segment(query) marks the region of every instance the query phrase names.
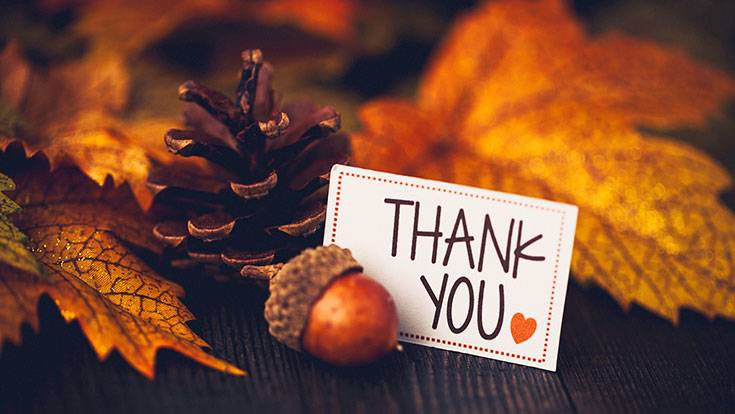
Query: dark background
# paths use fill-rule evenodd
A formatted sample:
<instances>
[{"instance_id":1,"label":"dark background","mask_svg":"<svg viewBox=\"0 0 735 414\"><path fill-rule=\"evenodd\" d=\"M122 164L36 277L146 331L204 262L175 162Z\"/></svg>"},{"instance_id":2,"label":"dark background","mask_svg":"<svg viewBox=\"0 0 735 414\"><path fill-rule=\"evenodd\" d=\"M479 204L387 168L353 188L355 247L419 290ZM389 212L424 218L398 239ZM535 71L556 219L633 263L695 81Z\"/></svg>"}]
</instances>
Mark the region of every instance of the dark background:
<instances>
[{"instance_id":1,"label":"dark background","mask_svg":"<svg viewBox=\"0 0 735 414\"><path fill-rule=\"evenodd\" d=\"M191 324L219 356L251 372L251 377L237 378L208 369L168 350L159 352L155 381L146 380L113 352L108 360L99 362L76 323L65 324L50 299L44 297L39 306L41 325L40 334L24 327L24 343L20 348L6 343L0 356L0 410L4 412L117 412L326 411L383 412L412 411L637 412L642 411L735 412L735 324L721 319L710 321L700 315L683 309L679 327L635 306L626 314L603 290L569 283L557 373L482 358L406 344L405 350L365 369L336 369L287 348L270 337L261 313L267 293L252 285L218 285L200 274L168 275L184 285L188 294L184 301L199 319ZM358 128L353 109L361 102L380 95L410 95L426 60L456 14L472 6L472 2L432 3L395 3L361 29L367 37L376 24L393 31L388 46L349 52L348 63L338 72L303 80L287 74L276 79L277 85L316 96L342 109L347 130ZM337 45L315 43L288 28L259 34L226 21L193 21L146 49L134 70L147 74L148 81L136 84L129 116L153 112L177 111L179 107L156 104L162 100L174 101L175 85L185 78L204 78L220 84L218 66L236 67L219 58L246 44L261 44L273 62L291 62L294 55ZM576 2L573 6L592 34L614 28L685 49L696 58L735 73L735 1L615 1ZM23 36L27 53L40 65L73 58L84 50L86 40L63 34L74 18L73 12L42 13L26 2L4 2L0 4L0 43L11 37ZM704 127L654 131L698 146L735 173L735 104L730 103ZM420 15L418 23L400 18L408 12ZM722 194L730 206L735 205L733 192Z\"/></svg>"}]
</instances>

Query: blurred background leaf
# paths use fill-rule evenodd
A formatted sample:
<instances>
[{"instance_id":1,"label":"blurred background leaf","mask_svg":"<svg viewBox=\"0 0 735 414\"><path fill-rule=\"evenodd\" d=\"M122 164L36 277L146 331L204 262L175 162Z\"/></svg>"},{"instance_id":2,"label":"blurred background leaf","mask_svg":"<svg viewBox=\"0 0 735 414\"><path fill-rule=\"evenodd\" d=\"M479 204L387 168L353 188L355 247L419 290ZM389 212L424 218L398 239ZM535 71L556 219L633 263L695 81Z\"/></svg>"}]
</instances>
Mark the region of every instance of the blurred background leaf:
<instances>
[{"instance_id":1,"label":"blurred background leaf","mask_svg":"<svg viewBox=\"0 0 735 414\"><path fill-rule=\"evenodd\" d=\"M717 315L735 319L732 276L735 268L735 215L721 204L718 192L732 188L732 179L719 165L692 147L657 138L645 138L634 128L640 124L663 128L680 125L698 125L717 112L725 98L735 96L735 78L693 61L683 53L634 37L612 32L590 37L562 1L548 0L539 2L499 1L483 5L458 20L422 76L415 102L386 98L368 102L359 111L366 128L354 135L356 161L368 167L560 201L580 206L571 273L580 282L593 282L606 289L626 310L634 302L677 323L680 307L695 309L711 318Z\"/></svg>"}]
</instances>

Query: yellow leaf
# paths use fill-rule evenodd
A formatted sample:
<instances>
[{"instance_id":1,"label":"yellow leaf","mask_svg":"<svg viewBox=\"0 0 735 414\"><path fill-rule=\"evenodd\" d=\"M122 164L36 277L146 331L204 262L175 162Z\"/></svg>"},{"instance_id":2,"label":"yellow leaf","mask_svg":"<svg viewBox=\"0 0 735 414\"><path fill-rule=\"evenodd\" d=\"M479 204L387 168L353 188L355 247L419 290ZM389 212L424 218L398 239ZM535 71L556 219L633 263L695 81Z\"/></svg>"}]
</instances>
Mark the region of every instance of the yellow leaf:
<instances>
[{"instance_id":1,"label":"yellow leaf","mask_svg":"<svg viewBox=\"0 0 735 414\"><path fill-rule=\"evenodd\" d=\"M0 158L0 164L16 182L17 187L12 196L23 209L17 218L17 224L29 237L33 252L49 273L49 281L21 277L15 272L4 269L0 270L0 337L19 342L19 325L26 320L36 325L35 307L39 295L46 292L53 298L66 321L76 320L100 359L105 359L114 348L135 368L150 379L154 376L155 354L160 347L172 349L212 368L235 375L245 375L242 370L209 354L201 348L209 346L186 325L194 317L178 298L184 293L181 287L159 276L133 253L129 245L156 251L158 246L151 236L151 227L136 204L127 187L99 186L74 167L61 167L49 174L45 158L38 156L26 161L18 157L19 147L13 146Z\"/></svg>"},{"instance_id":2,"label":"yellow leaf","mask_svg":"<svg viewBox=\"0 0 735 414\"><path fill-rule=\"evenodd\" d=\"M696 310L710 317L721 315L735 320L735 281L735 215L720 203L718 193L732 186L731 177L709 157L686 145L642 136L635 128L640 125L661 127L702 122L719 108L724 99L735 94L735 82L725 74L697 63L681 53L614 32L590 39L563 2L549 0L540 2L514 1L491 2L460 18L436 54L420 84L417 103L381 100L365 104L360 114L366 128L355 138L356 163L371 167L552 199L579 205L580 211L572 269L578 281L595 281L627 308L632 301L676 322L681 306Z\"/></svg>"}]
</instances>

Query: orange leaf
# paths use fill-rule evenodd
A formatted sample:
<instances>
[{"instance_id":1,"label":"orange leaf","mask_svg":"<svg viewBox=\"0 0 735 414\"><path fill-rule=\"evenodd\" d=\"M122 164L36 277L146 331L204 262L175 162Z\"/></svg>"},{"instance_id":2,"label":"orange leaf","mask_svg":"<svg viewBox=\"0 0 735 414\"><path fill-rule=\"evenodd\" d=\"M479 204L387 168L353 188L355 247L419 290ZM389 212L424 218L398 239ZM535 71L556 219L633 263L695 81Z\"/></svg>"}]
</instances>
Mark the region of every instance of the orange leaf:
<instances>
[{"instance_id":1,"label":"orange leaf","mask_svg":"<svg viewBox=\"0 0 735 414\"><path fill-rule=\"evenodd\" d=\"M75 28L79 33L90 36L101 47L105 49L112 47L126 55L136 54L146 47L170 34L178 27L194 19L211 19L218 18L250 24L257 22L269 24L283 22L293 24L308 32L315 33L337 41L348 41L354 35L351 22L355 17L355 7L352 0L305 1L281 0L240 1L234 0L193 0L177 1L169 0L149 1L111 0L102 2L88 2L79 7L80 18Z\"/></svg>"},{"instance_id":2,"label":"orange leaf","mask_svg":"<svg viewBox=\"0 0 735 414\"><path fill-rule=\"evenodd\" d=\"M275 1L263 1L253 13L258 18L265 21L292 23L299 26L303 29L336 40L347 40L353 38L355 34L355 28L354 21L356 17L357 0L275 0Z\"/></svg>"},{"instance_id":3,"label":"orange leaf","mask_svg":"<svg viewBox=\"0 0 735 414\"><path fill-rule=\"evenodd\" d=\"M0 158L0 164L16 182L17 188L11 195L23 209L15 218L18 226L28 235L33 252L48 270L49 278L46 282L7 268L0 271L0 339L6 338L20 342L19 327L25 320L36 326L36 302L41 293L48 293L54 300L67 321L77 320L100 359L105 359L114 348L135 368L150 379L154 376L155 354L160 347L172 349L212 368L235 375L245 375L242 370L207 353L201 348L209 346L186 325L194 317L178 298L184 293L181 287L159 276L134 254L129 245L158 251L158 246L151 237L151 228L126 187L115 188L109 183L100 187L74 167L61 167L51 174L45 159L39 155L27 161L18 156L19 147L13 146Z\"/></svg>"},{"instance_id":4,"label":"orange leaf","mask_svg":"<svg viewBox=\"0 0 735 414\"><path fill-rule=\"evenodd\" d=\"M50 160L52 169L65 164L76 165L102 186L109 174L116 184L129 183L142 207L147 210L153 198L145 184L152 160L167 162L169 155L157 150L165 130L176 122L168 119L131 122L124 123L116 117L127 106L130 80L123 57L111 53L96 51L80 60L52 67L47 71L35 69L21 57L15 44L11 42L0 56L0 68L9 75L0 80L0 99L14 106L28 126L12 136L0 137L0 150L17 139L21 139L32 154L42 150ZM150 140L155 137L153 146Z\"/></svg>"},{"instance_id":5,"label":"orange leaf","mask_svg":"<svg viewBox=\"0 0 735 414\"><path fill-rule=\"evenodd\" d=\"M23 273L4 265L0 269L0 292L0 339L0 351L3 343L7 340L17 345L21 345L21 327L22 323L29 323L37 332L38 328L38 319L36 311L36 306L38 299L42 294L47 293L50 286L42 279L31 274Z\"/></svg>"},{"instance_id":6,"label":"orange leaf","mask_svg":"<svg viewBox=\"0 0 735 414\"><path fill-rule=\"evenodd\" d=\"M735 81L718 71L696 63L680 52L664 49L654 44L613 32L591 39L561 1L510 1L492 2L462 17L439 49L420 84L417 104L382 99L365 105L360 114L366 129L355 138L356 163L371 167L558 200L579 205L580 211L572 270L578 280L598 283L626 308L634 301L676 323L680 306L695 309L710 317L721 315L735 320L735 281L735 215L720 203L717 193L732 186L731 177L709 157L688 146L664 140L643 137L635 128L642 124L660 127L702 122L735 92Z\"/></svg>"},{"instance_id":7,"label":"orange leaf","mask_svg":"<svg viewBox=\"0 0 735 414\"><path fill-rule=\"evenodd\" d=\"M152 204L152 194L146 184L149 171L154 162L165 163L171 162L173 157L163 149L161 142L165 131L178 122L167 118L125 122L100 112L84 112L55 131L54 139L41 148L51 161L52 168L67 163L77 166L101 186L110 175L117 186L128 182L138 202L145 211Z\"/></svg>"},{"instance_id":8,"label":"orange leaf","mask_svg":"<svg viewBox=\"0 0 735 414\"><path fill-rule=\"evenodd\" d=\"M25 96L28 82L30 77L30 66L20 54L19 45L15 42L9 42L0 55L0 97L5 103L16 107L20 106Z\"/></svg>"}]
</instances>

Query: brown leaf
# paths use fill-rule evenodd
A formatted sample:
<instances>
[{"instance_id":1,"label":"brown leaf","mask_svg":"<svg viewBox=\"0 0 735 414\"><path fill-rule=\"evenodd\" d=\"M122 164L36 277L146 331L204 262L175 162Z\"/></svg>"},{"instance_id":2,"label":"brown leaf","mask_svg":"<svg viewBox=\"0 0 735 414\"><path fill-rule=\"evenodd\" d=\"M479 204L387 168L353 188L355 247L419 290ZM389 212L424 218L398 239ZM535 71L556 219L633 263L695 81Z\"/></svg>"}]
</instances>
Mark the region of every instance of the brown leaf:
<instances>
[{"instance_id":1,"label":"brown leaf","mask_svg":"<svg viewBox=\"0 0 735 414\"><path fill-rule=\"evenodd\" d=\"M16 223L29 237L33 252L47 269L49 280L44 281L22 273L5 269L0 270L0 339L8 338L16 343L20 341L20 323L27 321L37 328L36 303L41 293L48 293L54 300L67 321L76 320L100 359L105 359L114 348L135 368L150 379L154 376L155 354L159 348L173 349L209 367L235 375L245 375L242 370L207 353L201 348L209 346L186 325L194 317L178 298L184 293L181 287L159 276L140 259L129 246L154 250L159 248L151 235L151 226L145 219L127 187L114 188L109 181L100 187L74 167L61 167L50 174L45 158L37 156L29 161L17 156L18 146L13 146L0 158L0 164L16 182L17 187L11 196L23 209L16 217Z\"/></svg>"},{"instance_id":2,"label":"brown leaf","mask_svg":"<svg viewBox=\"0 0 735 414\"><path fill-rule=\"evenodd\" d=\"M0 149L17 140L23 140L31 155L41 150L49 157L52 169L65 164L76 165L102 186L109 174L118 186L126 181L130 184L141 206L146 209L151 205L151 194L145 186L145 180L153 161L168 162L169 155L159 150L163 132L177 121L169 119L161 119L123 122L117 115L127 106L130 78L122 56L99 51L92 52L80 60L52 67L47 70L32 67L20 54L12 42L0 56L0 74L7 71L10 75L0 80L0 99L13 105L29 127L11 136L0 137Z\"/></svg>"},{"instance_id":3,"label":"brown leaf","mask_svg":"<svg viewBox=\"0 0 735 414\"><path fill-rule=\"evenodd\" d=\"M17 345L21 345L21 327L22 323L29 323L37 332L38 328L38 319L36 311L36 305L39 297L48 291L49 287L48 283L37 276L20 272L15 269L2 265L0 269L0 290L0 351L6 339Z\"/></svg>"},{"instance_id":4,"label":"brown leaf","mask_svg":"<svg viewBox=\"0 0 735 414\"><path fill-rule=\"evenodd\" d=\"M170 163L172 158L161 143L164 133L172 125L176 125L176 121L168 119L154 119L138 121L123 121L102 113L94 112L86 112L79 115L73 120L58 129L53 139L43 148L43 152L48 155L54 168L59 165L69 164L77 166L101 186L109 175L117 186L128 182L140 206L145 210L149 208L152 202L152 194L146 184L148 175L154 163Z\"/></svg>"},{"instance_id":5,"label":"brown leaf","mask_svg":"<svg viewBox=\"0 0 735 414\"><path fill-rule=\"evenodd\" d=\"M124 108L128 101L130 79L122 56L113 52L95 51L89 53L80 59L47 68L36 67L30 64L21 53L15 42L10 42L0 55L0 100L12 106L34 125L32 132L39 134L53 134L58 127L64 125L78 115L88 112L118 113Z\"/></svg>"},{"instance_id":6,"label":"brown leaf","mask_svg":"<svg viewBox=\"0 0 735 414\"><path fill-rule=\"evenodd\" d=\"M0 56L0 96L5 103L16 108L20 106L25 96L28 82L30 75L30 66L20 54L20 47L15 41L11 41L5 47Z\"/></svg>"},{"instance_id":7,"label":"brown leaf","mask_svg":"<svg viewBox=\"0 0 735 414\"><path fill-rule=\"evenodd\" d=\"M720 315L735 319L735 215L720 203L717 193L732 186L731 177L709 157L686 145L642 136L634 127L642 124L660 127L701 122L718 109L724 99L735 94L735 82L723 73L696 63L682 53L614 32L591 39L561 1L507 1L488 4L461 18L436 54L420 84L417 104L386 99L366 104L360 112L366 129L355 138L355 155L360 165L578 204L580 211L572 270L578 281L595 281L627 308L633 301L676 322L680 306L695 309L710 317Z\"/></svg>"},{"instance_id":8,"label":"brown leaf","mask_svg":"<svg viewBox=\"0 0 735 414\"><path fill-rule=\"evenodd\" d=\"M78 115L89 112L99 112L115 114L123 110L127 104L130 85L130 78L123 56L112 52L94 51L77 61L53 67L40 78L33 78L28 87L28 94L24 103L23 112L30 121L44 123L47 134L53 134L58 125L64 125Z\"/></svg>"}]
</instances>

